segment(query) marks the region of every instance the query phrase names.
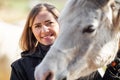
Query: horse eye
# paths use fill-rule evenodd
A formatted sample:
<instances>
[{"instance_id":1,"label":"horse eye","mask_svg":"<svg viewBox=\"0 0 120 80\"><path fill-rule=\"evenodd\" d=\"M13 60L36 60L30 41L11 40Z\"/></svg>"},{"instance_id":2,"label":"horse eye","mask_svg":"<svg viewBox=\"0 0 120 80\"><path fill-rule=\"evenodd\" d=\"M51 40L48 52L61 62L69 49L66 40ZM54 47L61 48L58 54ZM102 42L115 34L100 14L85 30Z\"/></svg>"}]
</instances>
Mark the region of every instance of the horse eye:
<instances>
[{"instance_id":1,"label":"horse eye","mask_svg":"<svg viewBox=\"0 0 120 80\"><path fill-rule=\"evenodd\" d=\"M90 26L86 26L88 27L83 29L83 33L90 33L94 32L95 29L93 29L93 25L88 25Z\"/></svg>"}]
</instances>

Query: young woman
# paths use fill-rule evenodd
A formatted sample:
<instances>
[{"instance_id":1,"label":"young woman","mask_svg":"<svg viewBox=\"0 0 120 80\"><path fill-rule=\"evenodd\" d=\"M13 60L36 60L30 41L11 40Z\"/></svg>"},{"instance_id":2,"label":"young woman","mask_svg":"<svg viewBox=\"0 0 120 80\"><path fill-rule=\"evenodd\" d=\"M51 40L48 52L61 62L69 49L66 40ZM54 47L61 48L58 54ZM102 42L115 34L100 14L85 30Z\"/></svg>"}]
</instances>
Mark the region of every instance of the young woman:
<instances>
[{"instance_id":1,"label":"young woman","mask_svg":"<svg viewBox=\"0 0 120 80\"><path fill-rule=\"evenodd\" d=\"M21 54L22 57L14 62L13 62L11 66L12 68L10 80L34 80L34 70L36 66L40 63L46 54L52 44L53 44L59 33L59 25L57 21L59 14L59 12L53 5L45 3L41 3L41 4L36 5L31 11L29 15L23 31L20 41L20 46L23 51Z\"/></svg>"}]
</instances>

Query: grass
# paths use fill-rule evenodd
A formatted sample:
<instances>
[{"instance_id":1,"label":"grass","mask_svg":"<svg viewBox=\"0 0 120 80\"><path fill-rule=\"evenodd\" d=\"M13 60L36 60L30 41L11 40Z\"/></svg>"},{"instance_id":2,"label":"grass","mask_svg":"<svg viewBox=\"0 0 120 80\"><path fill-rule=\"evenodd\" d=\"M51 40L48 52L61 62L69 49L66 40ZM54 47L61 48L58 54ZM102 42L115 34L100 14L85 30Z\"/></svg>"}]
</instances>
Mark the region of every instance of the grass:
<instances>
[{"instance_id":1,"label":"grass","mask_svg":"<svg viewBox=\"0 0 120 80\"><path fill-rule=\"evenodd\" d=\"M2 56L4 57L0 58L0 80L9 80L10 76L10 65L8 65L7 57L6 56Z\"/></svg>"}]
</instances>

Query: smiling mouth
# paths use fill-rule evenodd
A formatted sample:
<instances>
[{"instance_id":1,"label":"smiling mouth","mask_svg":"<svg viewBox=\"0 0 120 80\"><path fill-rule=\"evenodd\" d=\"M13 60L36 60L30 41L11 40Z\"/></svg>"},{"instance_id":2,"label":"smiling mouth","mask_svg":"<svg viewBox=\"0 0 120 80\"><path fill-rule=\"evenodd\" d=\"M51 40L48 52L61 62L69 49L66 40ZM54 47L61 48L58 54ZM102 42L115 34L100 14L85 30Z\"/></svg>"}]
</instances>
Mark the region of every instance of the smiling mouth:
<instances>
[{"instance_id":1,"label":"smiling mouth","mask_svg":"<svg viewBox=\"0 0 120 80\"><path fill-rule=\"evenodd\" d=\"M46 35L40 38L49 38L53 36L55 34L52 33L48 35Z\"/></svg>"}]
</instances>

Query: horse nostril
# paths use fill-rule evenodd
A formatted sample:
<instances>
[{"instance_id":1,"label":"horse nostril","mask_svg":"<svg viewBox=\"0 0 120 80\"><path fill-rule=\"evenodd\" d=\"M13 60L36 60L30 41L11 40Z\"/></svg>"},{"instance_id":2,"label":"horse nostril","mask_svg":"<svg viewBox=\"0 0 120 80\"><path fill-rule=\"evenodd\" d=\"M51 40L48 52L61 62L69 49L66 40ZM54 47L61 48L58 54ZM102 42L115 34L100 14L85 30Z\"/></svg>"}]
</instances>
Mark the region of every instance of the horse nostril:
<instances>
[{"instance_id":1,"label":"horse nostril","mask_svg":"<svg viewBox=\"0 0 120 80\"><path fill-rule=\"evenodd\" d=\"M53 73L51 72L50 71L47 75L45 80L53 80Z\"/></svg>"},{"instance_id":2,"label":"horse nostril","mask_svg":"<svg viewBox=\"0 0 120 80\"><path fill-rule=\"evenodd\" d=\"M65 77L61 80L67 80L67 78Z\"/></svg>"}]
</instances>

